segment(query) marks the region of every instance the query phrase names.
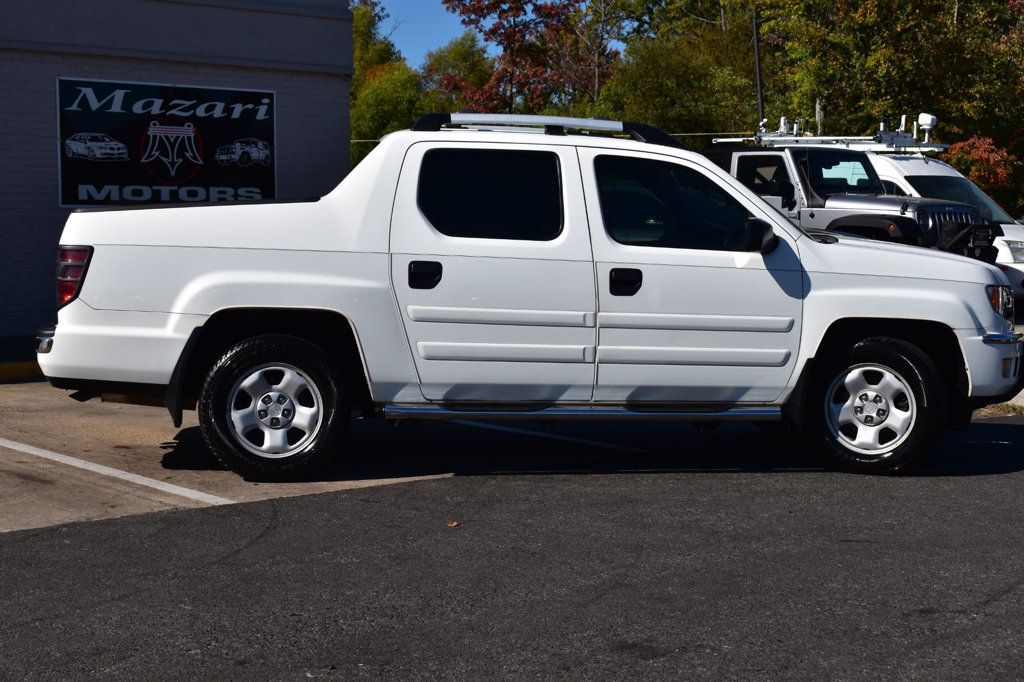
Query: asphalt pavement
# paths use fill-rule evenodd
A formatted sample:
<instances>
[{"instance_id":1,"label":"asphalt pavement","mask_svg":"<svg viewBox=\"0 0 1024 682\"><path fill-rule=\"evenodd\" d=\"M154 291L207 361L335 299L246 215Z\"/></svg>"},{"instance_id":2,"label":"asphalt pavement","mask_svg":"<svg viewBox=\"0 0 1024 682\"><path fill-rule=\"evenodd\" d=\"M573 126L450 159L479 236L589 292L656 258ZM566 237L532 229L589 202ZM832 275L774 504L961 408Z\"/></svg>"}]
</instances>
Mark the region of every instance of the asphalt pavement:
<instances>
[{"instance_id":1,"label":"asphalt pavement","mask_svg":"<svg viewBox=\"0 0 1024 682\"><path fill-rule=\"evenodd\" d=\"M165 506L159 512L125 508L107 518L0 533L0 668L4 677L431 678L468 679L541 677L590 678L1018 678L1024 661L1020 624L1024 621L1024 418L979 419L966 432L949 434L931 462L907 477L870 477L831 473L789 441L740 424L705 433L674 424L518 424L515 431L468 424L356 425L351 460L307 488L257 486L216 468L199 447L195 426L113 429L117 406L84 404L89 416L61 404L63 420L44 429L66 439L21 429L26 423L0 410L0 436L93 461L113 464L213 494L256 501L208 506L145 489ZM68 466L85 478L59 480L62 464L0 449L0 462L23 459L21 472L66 489L131 483ZM101 426L78 448L67 420ZM0 484L6 492L31 484L0 471ZM163 449L146 450L141 438L157 436L169 430ZM129 458L116 444L137 447Z\"/></svg>"}]
</instances>

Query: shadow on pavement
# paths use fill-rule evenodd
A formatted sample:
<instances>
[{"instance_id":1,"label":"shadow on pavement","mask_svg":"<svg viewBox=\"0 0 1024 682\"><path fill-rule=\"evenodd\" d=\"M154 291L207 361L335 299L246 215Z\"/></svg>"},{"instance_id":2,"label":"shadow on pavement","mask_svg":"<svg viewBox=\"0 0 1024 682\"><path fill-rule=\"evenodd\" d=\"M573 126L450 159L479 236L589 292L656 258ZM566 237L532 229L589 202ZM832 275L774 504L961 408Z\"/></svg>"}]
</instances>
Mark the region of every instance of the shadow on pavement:
<instances>
[{"instance_id":1,"label":"shadow on pavement","mask_svg":"<svg viewBox=\"0 0 1024 682\"><path fill-rule=\"evenodd\" d=\"M198 427L184 428L177 434L173 440L162 443L160 447L165 452L161 461L163 468L171 470L211 471L218 471L227 470L212 455L207 448Z\"/></svg>"},{"instance_id":2,"label":"shadow on pavement","mask_svg":"<svg viewBox=\"0 0 1024 682\"><path fill-rule=\"evenodd\" d=\"M348 459L317 477L321 481L388 479L451 473L461 476L494 475L785 472L825 471L819 459L791 437L767 434L747 425L729 425L705 434L683 423L514 423L515 433L449 422L415 422L396 426L382 421L355 422L347 440ZM907 474L913 476L977 476L1013 473L1024 470L1024 425L1009 418L977 421L965 432L949 432L930 461ZM224 470L207 450L197 426L181 430L173 441L164 444L163 467L175 470Z\"/></svg>"}]
</instances>

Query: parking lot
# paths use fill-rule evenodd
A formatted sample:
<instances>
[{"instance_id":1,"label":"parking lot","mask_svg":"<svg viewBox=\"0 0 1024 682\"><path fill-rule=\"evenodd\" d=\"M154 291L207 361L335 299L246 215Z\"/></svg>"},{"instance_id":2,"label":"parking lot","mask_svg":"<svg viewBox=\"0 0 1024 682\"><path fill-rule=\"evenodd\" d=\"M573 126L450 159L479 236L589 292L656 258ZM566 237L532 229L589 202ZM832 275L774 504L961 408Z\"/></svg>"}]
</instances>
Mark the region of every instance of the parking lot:
<instances>
[{"instance_id":1,"label":"parking lot","mask_svg":"<svg viewBox=\"0 0 1024 682\"><path fill-rule=\"evenodd\" d=\"M928 466L903 477L859 477L828 472L790 442L739 424L705 434L680 424L516 424L512 426L464 423L356 424L349 439L352 459L313 483L251 483L219 468L206 453L191 413L180 430L159 409L76 401L40 382L0 386L0 506L0 593L3 666L6 676L150 676L373 677L644 676L821 678L1016 676L1023 661L1019 627L1024 611L1024 449L1024 418L980 417L967 432L949 434Z\"/></svg>"}]
</instances>

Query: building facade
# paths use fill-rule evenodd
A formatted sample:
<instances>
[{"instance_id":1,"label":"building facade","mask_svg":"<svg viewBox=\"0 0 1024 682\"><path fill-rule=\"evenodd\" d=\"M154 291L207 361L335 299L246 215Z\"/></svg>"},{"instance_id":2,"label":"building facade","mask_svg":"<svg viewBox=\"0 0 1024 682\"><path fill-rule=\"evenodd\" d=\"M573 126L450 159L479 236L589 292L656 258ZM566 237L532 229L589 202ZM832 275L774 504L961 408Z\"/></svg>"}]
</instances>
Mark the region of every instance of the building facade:
<instances>
[{"instance_id":1,"label":"building facade","mask_svg":"<svg viewBox=\"0 0 1024 682\"><path fill-rule=\"evenodd\" d=\"M347 172L349 129L348 95L352 68L352 18L345 0L5 0L0 32L0 89L4 94L0 111L0 291L0 361L31 358L31 338L37 329L55 321L55 255L60 232L69 212L84 207L315 197L328 193Z\"/></svg>"}]
</instances>

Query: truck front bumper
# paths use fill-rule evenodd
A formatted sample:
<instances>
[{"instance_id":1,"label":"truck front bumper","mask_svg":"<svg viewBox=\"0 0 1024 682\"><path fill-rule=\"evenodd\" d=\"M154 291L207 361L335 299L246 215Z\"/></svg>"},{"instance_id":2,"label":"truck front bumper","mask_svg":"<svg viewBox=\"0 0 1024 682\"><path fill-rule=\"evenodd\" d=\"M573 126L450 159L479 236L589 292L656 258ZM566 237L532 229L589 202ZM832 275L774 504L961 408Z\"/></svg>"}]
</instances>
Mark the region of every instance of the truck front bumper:
<instances>
[{"instance_id":1,"label":"truck front bumper","mask_svg":"<svg viewBox=\"0 0 1024 682\"><path fill-rule=\"evenodd\" d=\"M1024 334L1009 332L986 333L980 336L965 332L959 335L960 343L964 351L970 382L970 404L975 408L1008 400L1018 393L1023 386L1024 374L1021 370Z\"/></svg>"}]
</instances>

